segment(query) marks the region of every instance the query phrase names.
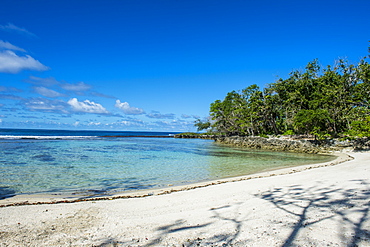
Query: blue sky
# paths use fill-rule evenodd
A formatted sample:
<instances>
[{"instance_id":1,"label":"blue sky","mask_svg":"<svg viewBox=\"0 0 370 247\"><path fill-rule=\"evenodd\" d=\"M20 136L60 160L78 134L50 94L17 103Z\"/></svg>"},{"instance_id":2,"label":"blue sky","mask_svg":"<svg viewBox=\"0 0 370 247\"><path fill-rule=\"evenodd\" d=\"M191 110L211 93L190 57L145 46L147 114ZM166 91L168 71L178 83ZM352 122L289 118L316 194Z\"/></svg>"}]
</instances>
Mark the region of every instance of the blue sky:
<instances>
[{"instance_id":1,"label":"blue sky","mask_svg":"<svg viewBox=\"0 0 370 247\"><path fill-rule=\"evenodd\" d=\"M334 1L289 1L244 1L190 0L186 1L164 0L108 0L104 1L62 0L0 0L0 128L92 129L166 131L194 131L194 119L208 117L210 103L225 96L227 92L242 89L252 84L258 84L261 88L281 78L287 78L292 70L303 69L307 63L317 58L323 66L331 64L339 58L346 58L351 63L355 63L368 54L370 35L370 0Z\"/></svg>"}]
</instances>

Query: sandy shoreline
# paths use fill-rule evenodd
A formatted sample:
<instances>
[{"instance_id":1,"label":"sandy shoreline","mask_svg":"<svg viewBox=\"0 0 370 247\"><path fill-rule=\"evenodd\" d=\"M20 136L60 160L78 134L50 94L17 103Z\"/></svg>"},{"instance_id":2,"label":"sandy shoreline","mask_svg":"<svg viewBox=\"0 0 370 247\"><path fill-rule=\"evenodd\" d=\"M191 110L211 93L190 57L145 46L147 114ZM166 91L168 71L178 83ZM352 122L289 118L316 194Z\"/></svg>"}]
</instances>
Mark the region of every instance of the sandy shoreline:
<instances>
[{"instance_id":1,"label":"sandy shoreline","mask_svg":"<svg viewBox=\"0 0 370 247\"><path fill-rule=\"evenodd\" d=\"M335 165L354 159L350 155L338 152L331 155L336 156L334 160L327 162L304 165L284 168L278 168L267 171L245 175L201 182L193 183L184 185L163 187L163 188L150 189L126 192L116 193L109 195L104 194L102 195L97 195L93 193L86 192L76 193L61 193L57 192L53 193L45 193L23 194L8 197L0 200L0 207L27 205L53 204L58 203L71 203L85 201L112 200L115 199L140 198L150 196L162 195L181 191L190 190L224 183L240 181L259 178L282 175L294 173L310 169Z\"/></svg>"},{"instance_id":2,"label":"sandy shoreline","mask_svg":"<svg viewBox=\"0 0 370 247\"><path fill-rule=\"evenodd\" d=\"M321 168L313 169L314 165L289 168L236 178L216 181L209 183L142 192L142 197L121 199L35 205L9 206L0 208L0 246L370 246L370 153L348 153L355 159L341 163L349 157L343 154L337 160L324 164L317 164ZM26 202L30 204L37 202L41 198L20 198L14 197L0 201L2 205ZM45 202L54 203L57 199L44 199Z\"/></svg>"}]
</instances>

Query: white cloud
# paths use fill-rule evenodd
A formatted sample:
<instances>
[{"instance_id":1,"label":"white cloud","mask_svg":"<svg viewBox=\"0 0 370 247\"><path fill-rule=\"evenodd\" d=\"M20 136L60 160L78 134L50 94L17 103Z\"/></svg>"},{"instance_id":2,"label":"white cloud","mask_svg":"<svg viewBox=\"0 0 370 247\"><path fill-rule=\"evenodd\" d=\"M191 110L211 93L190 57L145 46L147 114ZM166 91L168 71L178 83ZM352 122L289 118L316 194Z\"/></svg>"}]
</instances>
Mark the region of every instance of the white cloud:
<instances>
[{"instance_id":1,"label":"white cloud","mask_svg":"<svg viewBox=\"0 0 370 247\"><path fill-rule=\"evenodd\" d=\"M187 119L190 118L198 119L201 117L197 115L191 115L183 114L182 113L181 118Z\"/></svg>"},{"instance_id":2,"label":"white cloud","mask_svg":"<svg viewBox=\"0 0 370 247\"><path fill-rule=\"evenodd\" d=\"M98 92L91 92L90 94L93 96L107 98L115 99L118 98L110 95L103 94Z\"/></svg>"},{"instance_id":3,"label":"white cloud","mask_svg":"<svg viewBox=\"0 0 370 247\"><path fill-rule=\"evenodd\" d=\"M145 113L143 109L134 107L131 107L128 102L121 102L120 100L116 100L116 102L115 107L116 107L123 111L125 114L130 115L138 115L143 114Z\"/></svg>"},{"instance_id":4,"label":"white cloud","mask_svg":"<svg viewBox=\"0 0 370 247\"><path fill-rule=\"evenodd\" d=\"M6 24L8 25L0 25L0 29L7 31L13 31L24 34L35 37L37 37L36 35L30 32L24 28L21 28L11 23Z\"/></svg>"},{"instance_id":5,"label":"white cloud","mask_svg":"<svg viewBox=\"0 0 370 247\"><path fill-rule=\"evenodd\" d=\"M175 120L167 121L160 121L152 122L150 126L154 129L169 130L186 131L190 131L195 130L193 121L187 121L176 119Z\"/></svg>"},{"instance_id":6,"label":"white cloud","mask_svg":"<svg viewBox=\"0 0 370 247\"><path fill-rule=\"evenodd\" d=\"M183 114L180 116L183 118L191 118L193 116L189 115Z\"/></svg>"},{"instance_id":7,"label":"white cloud","mask_svg":"<svg viewBox=\"0 0 370 247\"><path fill-rule=\"evenodd\" d=\"M90 85L86 84L83 82L79 82L75 84L64 83L59 85L61 86L60 87L66 90L71 91L86 91L90 89L91 87Z\"/></svg>"},{"instance_id":8,"label":"white cloud","mask_svg":"<svg viewBox=\"0 0 370 247\"><path fill-rule=\"evenodd\" d=\"M17 51L26 52L25 50L21 48L11 44L11 43L1 40L0 41L0 49L5 49Z\"/></svg>"},{"instance_id":9,"label":"white cloud","mask_svg":"<svg viewBox=\"0 0 370 247\"><path fill-rule=\"evenodd\" d=\"M86 100L82 102L80 102L75 98L71 98L67 103L71 106L73 110L77 112L92 113L109 113L103 106L97 103Z\"/></svg>"},{"instance_id":10,"label":"white cloud","mask_svg":"<svg viewBox=\"0 0 370 247\"><path fill-rule=\"evenodd\" d=\"M31 110L38 111L49 112L68 113L66 110L67 105L65 102L57 100L50 100L42 98L30 98L32 99L27 99L29 100L25 102L25 106Z\"/></svg>"},{"instance_id":11,"label":"white cloud","mask_svg":"<svg viewBox=\"0 0 370 247\"><path fill-rule=\"evenodd\" d=\"M0 52L0 72L9 73L17 73L21 71L22 70L29 70L44 71L50 68L42 64L37 60L28 55L24 56L19 56L13 52L9 50L5 50L5 51Z\"/></svg>"},{"instance_id":12,"label":"white cloud","mask_svg":"<svg viewBox=\"0 0 370 247\"><path fill-rule=\"evenodd\" d=\"M0 92L21 92L23 91L14 87L8 87L0 86Z\"/></svg>"},{"instance_id":13,"label":"white cloud","mask_svg":"<svg viewBox=\"0 0 370 247\"><path fill-rule=\"evenodd\" d=\"M46 97L54 98L55 97L63 97L64 95L60 93L50 89L43 87L34 87L34 91L37 93Z\"/></svg>"},{"instance_id":14,"label":"white cloud","mask_svg":"<svg viewBox=\"0 0 370 247\"><path fill-rule=\"evenodd\" d=\"M151 111L153 112L146 115L146 116L150 118L163 119L173 119L175 118L175 114L171 113L165 114L160 114L162 113L155 111Z\"/></svg>"},{"instance_id":15,"label":"white cloud","mask_svg":"<svg viewBox=\"0 0 370 247\"><path fill-rule=\"evenodd\" d=\"M132 120L130 117L130 119L119 121L113 123L109 123L107 124L106 125L112 128L119 128L124 126L125 127L138 127L139 129L143 127L145 128L145 124L146 125L142 120L133 118Z\"/></svg>"},{"instance_id":16,"label":"white cloud","mask_svg":"<svg viewBox=\"0 0 370 247\"><path fill-rule=\"evenodd\" d=\"M86 125L91 126L98 126L103 125L99 122L90 122Z\"/></svg>"},{"instance_id":17,"label":"white cloud","mask_svg":"<svg viewBox=\"0 0 370 247\"><path fill-rule=\"evenodd\" d=\"M83 82L73 83L68 83L64 81L59 81L52 77L43 78L34 76L30 76L29 78L24 81L26 82L35 85L37 85L47 87L55 87L55 86L67 91L75 93L80 95L82 93L80 92L89 91L92 87L92 86ZM95 91L90 91L90 95L96 97L112 98L116 98L116 97L108 95L103 94Z\"/></svg>"},{"instance_id":18,"label":"white cloud","mask_svg":"<svg viewBox=\"0 0 370 247\"><path fill-rule=\"evenodd\" d=\"M51 86L59 84L59 82L53 77L43 78L32 76L30 76L28 81L27 79L26 82L36 85L47 86Z\"/></svg>"},{"instance_id":19,"label":"white cloud","mask_svg":"<svg viewBox=\"0 0 370 247\"><path fill-rule=\"evenodd\" d=\"M12 94L0 94L0 99L4 99L17 100L23 100L23 98L19 96Z\"/></svg>"}]
</instances>

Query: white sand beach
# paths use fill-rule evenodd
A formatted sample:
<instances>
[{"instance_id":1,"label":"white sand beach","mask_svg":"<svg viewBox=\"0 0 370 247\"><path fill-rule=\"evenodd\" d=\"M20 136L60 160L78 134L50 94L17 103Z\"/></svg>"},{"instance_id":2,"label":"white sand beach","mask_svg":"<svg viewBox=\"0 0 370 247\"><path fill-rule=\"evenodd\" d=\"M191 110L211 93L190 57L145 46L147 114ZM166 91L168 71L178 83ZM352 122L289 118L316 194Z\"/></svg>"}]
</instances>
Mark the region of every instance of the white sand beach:
<instances>
[{"instance_id":1,"label":"white sand beach","mask_svg":"<svg viewBox=\"0 0 370 247\"><path fill-rule=\"evenodd\" d=\"M136 198L35 205L9 206L0 208L0 246L370 246L370 152L354 152L348 154L355 159L335 165L330 164L317 168L305 167L285 169L243 179L239 178L227 183L221 182L215 185L169 193L153 192L153 196ZM25 199L10 198L2 201L3 205L18 200Z\"/></svg>"}]
</instances>

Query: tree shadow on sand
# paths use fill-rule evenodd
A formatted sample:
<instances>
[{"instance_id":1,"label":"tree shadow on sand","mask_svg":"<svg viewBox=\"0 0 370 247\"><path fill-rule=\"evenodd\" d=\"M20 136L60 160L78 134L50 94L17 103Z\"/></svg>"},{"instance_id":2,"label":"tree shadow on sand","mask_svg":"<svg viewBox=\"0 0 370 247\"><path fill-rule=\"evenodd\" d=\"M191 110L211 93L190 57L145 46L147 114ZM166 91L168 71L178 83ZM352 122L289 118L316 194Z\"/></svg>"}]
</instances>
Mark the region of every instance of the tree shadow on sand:
<instances>
[{"instance_id":1,"label":"tree shadow on sand","mask_svg":"<svg viewBox=\"0 0 370 247\"><path fill-rule=\"evenodd\" d=\"M278 235L272 236L271 229L263 229L265 233L269 233L271 238L275 239L275 246L299 246L303 245L318 246L322 245L316 237L320 227L326 227L326 221L334 221L334 229L324 231L330 234L336 234L337 244L350 247L361 246L370 246L370 183L366 180L350 180L352 190L334 185L327 186L319 183L307 188L302 185L292 185L287 187L277 188L254 195L254 197L271 203L277 211L282 211L284 217L279 219L285 228L284 235ZM261 229L256 230L252 222L253 214L245 212L241 207L251 207L246 201L209 209L210 215L209 220L200 224L189 223L186 219L179 219L172 223L157 228L155 238L135 243L122 242L118 239L109 239L99 246L107 246L108 242L114 246L148 246L170 246L167 241L172 242L178 232L187 231L199 233L199 237L186 240L182 243L177 243L173 246L255 246L256 234L261 236ZM307 231L313 227L317 233L306 235ZM271 215L270 227L277 223L273 220L274 215ZM208 229L220 229L219 232L210 233Z\"/></svg>"},{"instance_id":2,"label":"tree shadow on sand","mask_svg":"<svg viewBox=\"0 0 370 247\"><path fill-rule=\"evenodd\" d=\"M277 208L283 211L297 220L291 227L291 232L282 246L295 246L294 241L297 239L298 235L304 228L312 226L326 220L331 219L337 221L337 226L341 229L339 238L348 246L357 246L360 244L370 245L370 231L364 226L366 222L369 227L370 185L366 180L351 180L359 185L357 189L340 189L335 186L324 187L319 185L306 188L298 185L294 185L283 188L276 188L270 191L255 196L272 203ZM359 217L353 216L355 212Z\"/></svg>"},{"instance_id":3,"label":"tree shadow on sand","mask_svg":"<svg viewBox=\"0 0 370 247\"><path fill-rule=\"evenodd\" d=\"M152 239L138 238L134 238L130 240L122 241L117 238L109 238L104 240L98 247L117 246L140 246L144 247L159 246L180 246L184 247L201 246L235 246L233 245L240 232L243 222L247 221L239 212L239 208L242 203L237 203L233 205L226 205L221 207L208 209L212 214L208 222L201 224L190 224L186 219L180 219L170 224L161 226L156 228L156 237ZM222 231L222 234L215 234L208 238L202 237L202 232L207 230L205 228L217 222L222 222L222 225L228 224L230 230L226 232ZM188 239L182 243L168 243L167 241L173 242L172 235L184 231L196 231L200 233L198 238ZM237 246L248 246L245 241L240 245L241 241L238 241L239 245ZM231 212L232 216L225 212ZM234 210L229 211L230 207Z\"/></svg>"},{"instance_id":4,"label":"tree shadow on sand","mask_svg":"<svg viewBox=\"0 0 370 247\"><path fill-rule=\"evenodd\" d=\"M244 215L239 214L242 203L236 203L232 205L227 205L216 208L210 208L209 210L212 215L207 223L192 225L188 224L187 220L182 219L178 220L172 224L162 226L157 228L157 237L149 242L141 246L149 247L150 246L167 246L166 237L169 237L173 233L184 231L196 231L200 232L199 238L191 239L187 239L187 241L183 243L179 243L175 246L191 247L192 246L233 246L233 245L240 233L243 223L247 221ZM206 238L201 236L202 229L206 232L205 228L213 224L217 224L217 222L224 226L228 225L228 230L220 232L223 232ZM237 241L240 246L245 246L246 242Z\"/></svg>"},{"instance_id":5,"label":"tree shadow on sand","mask_svg":"<svg viewBox=\"0 0 370 247\"><path fill-rule=\"evenodd\" d=\"M324 186L318 183L314 186L307 188L300 185L294 185L282 188L278 188L255 195L258 198L272 203L277 209L282 210L289 219L294 219L293 224L287 224L290 229L290 233L287 238L283 239L281 246L285 247L311 243L315 243L315 239L305 236L299 239L299 233L303 230L318 224L326 220L334 220L338 237L345 246L353 247L361 245L370 246L370 232L369 228L370 222L370 182L363 180L353 180L350 182L356 184L355 189L344 189L334 185L328 186ZM243 202L239 205L235 204L217 208L210 209L213 213L212 221L204 225L190 226L185 227L186 220L180 220L175 224L161 227L157 229L158 233L158 237L152 242L145 246L160 246L160 241L172 233L178 231L200 228L219 222L233 226L233 231L228 230L226 234L216 234L210 237L193 239L182 244L182 246L248 246L248 236L244 235L242 239L238 238L243 227L249 224L248 219L249 215L241 215L239 207L243 206ZM223 214L222 209L228 207L234 214Z\"/></svg>"}]
</instances>

